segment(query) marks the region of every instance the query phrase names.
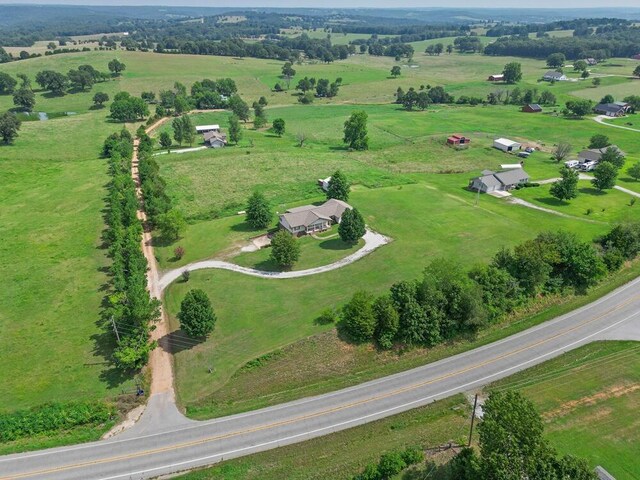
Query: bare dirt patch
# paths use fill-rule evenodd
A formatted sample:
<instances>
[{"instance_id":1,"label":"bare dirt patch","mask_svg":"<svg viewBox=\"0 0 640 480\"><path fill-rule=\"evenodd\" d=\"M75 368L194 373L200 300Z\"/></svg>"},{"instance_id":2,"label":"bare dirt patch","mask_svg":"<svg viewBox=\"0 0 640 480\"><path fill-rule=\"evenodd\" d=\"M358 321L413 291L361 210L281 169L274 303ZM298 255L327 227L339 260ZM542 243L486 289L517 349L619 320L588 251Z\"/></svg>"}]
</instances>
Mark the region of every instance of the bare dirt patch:
<instances>
[{"instance_id":1,"label":"bare dirt patch","mask_svg":"<svg viewBox=\"0 0 640 480\"><path fill-rule=\"evenodd\" d=\"M640 384L633 384L629 385L616 385L590 396L584 397L579 399L566 402L559 407L543 414L543 420L548 421L565 416L572 412L576 409L583 406L590 406L595 405L599 402L612 398L617 398L631 393L640 390Z\"/></svg>"}]
</instances>

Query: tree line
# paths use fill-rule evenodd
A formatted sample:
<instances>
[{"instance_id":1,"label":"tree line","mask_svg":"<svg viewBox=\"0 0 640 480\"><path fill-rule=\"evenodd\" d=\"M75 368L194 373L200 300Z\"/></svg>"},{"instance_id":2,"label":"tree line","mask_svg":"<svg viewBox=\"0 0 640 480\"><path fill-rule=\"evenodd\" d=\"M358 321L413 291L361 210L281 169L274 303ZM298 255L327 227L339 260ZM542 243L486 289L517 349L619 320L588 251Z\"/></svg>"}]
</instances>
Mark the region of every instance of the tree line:
<instances>
[{"instance_id":1,"label":"tree line","mask_svg":"<svg viewBox=\"0 0 640 480\"><path fill-rule=\"evenodd\" d=\"M110 267L110 288L106 298L106 306L103 312L105 329L117 331L117 345L114 350L113 356L116 366L124 370L139 369L147 363L150 351L157 345L150 340L151 325L160 317L160 301L151 298L147 289L147 279L146 274L148 266L140 245L142 226L137 216L138 202L135 183L131 177L131 160L133 153L133 138L127 130L123 129L120 133L109 136L103 146L103 155L108 158L109 166L110 180L105 218L107 227L104 233L104 238L112 263Z\"/></svg>"},{"instance_id":2,"label":"tree line","mask_svg":"<svg viewBox=\"0 0 640 480\"><path fill-rule=\"evenodd\" d=\"M533 58L545 58L554 53L563 53L567 59L577 60L591 57L601 60L613 57L629 57L636 54L640 51L640 29L628 27L621 28L586 36L538 38L532 39L528 37L501 37L484 48L484 54L498 56L515 56Z\"/></svg>"},{"instance_id":3,"label":"tree line","mask_svg":"<svg viewBox=\"0 0 640 480\"><path fill-rule=\"evenodd\" d=\"M487 325L495 322L542 295L562 295L572 292L584 293L606 275L619 269L624 261L635 258L640 250L640 224L618 225L595 243L581 241L574 233L563 231L545 232L510 249L505 247L497 253L489 265L479 265L466 272L459 264L443 259L437 259L425 268L420 279L409 281L401 281L392 285L388 294L377 297L366 291L357 291L341 311L339 327L355 342L375 342L379 348L386 349L396 345L431 347L464 334L473 334Z\"/></svg>"}]
</instances>

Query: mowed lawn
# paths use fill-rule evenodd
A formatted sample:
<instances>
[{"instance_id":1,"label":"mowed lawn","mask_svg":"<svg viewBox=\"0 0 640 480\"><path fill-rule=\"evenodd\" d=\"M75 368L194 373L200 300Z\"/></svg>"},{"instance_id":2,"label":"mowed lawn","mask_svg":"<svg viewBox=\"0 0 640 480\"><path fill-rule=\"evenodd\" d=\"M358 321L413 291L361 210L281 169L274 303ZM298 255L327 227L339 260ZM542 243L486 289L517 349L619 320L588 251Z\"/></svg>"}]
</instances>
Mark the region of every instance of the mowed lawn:
<instances>
[{"instance_id":1,"label":"mowed lawn","mask_svg":"<svg viewBox=\"0 0 640 480\"><path fill-rule=\"evenodd\" d=\"M103 227L102 214L108 179L106 162L98 157L102 138L117 127L105 124L102 116L91 114L48 121L24 123L15 145L0 147L0 234L3 240L0 249L0 273L4 282L0 297L0 347L3 375L0 384L0 410L22 408L47 402L104 397L108 394L119 394L121 388L129 388L119 377L112 375L105 361L112 347L110 339L97 324L107 276L104 271L108 263L100 238Z\"/></svg>"},{"instance_id":2,"label":"mowed lawn","mask_svg":"<svg viewBox=\"0 0 640 480\"><path fill-rule=\"evenodd\" d=\"M594 188L589 180L581 180L578 184L578 196L574 199L567 201L560 201L549 194L550 185L543 185L539 187L527 188L516 191L513 195L545 208L550 208L564 214L587 220L614 223L640 221L640 204L636 204L636 198L626 193L613 189L600 192Z\"/></svg>"},{"instance_id":3,"label":"mowed lawn","mask_svg":"<svg viewBox=\"0 0 640 480\"><path fill-rule=\"evenodd\" d=\"M218 316L216 330L206 342L184 349L186 343L177 341L176 366L178 394L182 403L187 405L200 402L220 387L246 362L280 347L334 327L330 325L318 325L315 321L324 308L342 305L356 290L365 289L380 294L397 280L416 278L428 263L437 257L459 258L466 265L487 261L500 248L531 237L536 231L569 228L587 239L605 231L606 226L571 220L505 203L490 197L482 197L480 205L474 208L475 195L462 189L467 176L452 176L434 176L416 184L374 189L356 188L350 201L364 213L367 223L376 230L393 238L393 242L351 265L338 270L315 276L285 280L259 279L224 271L194 271L188 283L176 282L168 288L165 299L173 324L177 328L175 317L186 290L202 287L210 297ZM210 366L214 369L212 374L207 373Z\"/></svg>"}]
</instances>

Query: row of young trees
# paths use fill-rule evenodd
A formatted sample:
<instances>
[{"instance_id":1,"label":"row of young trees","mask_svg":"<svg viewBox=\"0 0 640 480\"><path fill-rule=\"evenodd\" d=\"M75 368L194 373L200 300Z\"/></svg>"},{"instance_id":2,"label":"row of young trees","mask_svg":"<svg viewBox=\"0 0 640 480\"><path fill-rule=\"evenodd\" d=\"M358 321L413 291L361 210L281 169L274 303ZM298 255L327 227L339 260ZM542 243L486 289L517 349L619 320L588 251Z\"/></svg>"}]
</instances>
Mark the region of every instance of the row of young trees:
<instances>
[{"instance_id":1,"label":"row of young trees","mask_svg":"<svg viewBox=\"0 0 640 480\"><path fill-rule=\"evenodd\" d=\"M579 240L575 234L566 231L546 232L511 249L504 248L496 254L489 265L479 265L466 272L459 265L444 259L436 260L429 265L418 280L397 282L391 288L389 294L376 297L365 291L357 291L341 311L340 324L349 337L358 342L375 341L381 349L391 348L394 344L432 346L462 334L472 334L539 296L552 294L561 295L569 291L584 292L607 274L620 268L624 260L635 257L640 249L640 224L616 227L608 235L598 240L599 246Z\"/></svg>"},{"instance_id":2,"label":"row of young trees","mask_svg":"<svg viewBox=\"0 0 640 480\"><path fill-rule=\"evenodd\" d=\"M118 343L113 354L116 365L122 369L138 369L147 364L149 353L156 345L149 337L151 326L160 316L160 301L150 298L147 288L147 279L146 274L148 266L140 245L142 226L137 216L138 202L135 185L130 170L133 151L133 139L128 130L124 129L118 134L111 135L104 143L103 153L109 160L109 168L111 177L105 218L107 226L104 236L112 263L110 268L111 278L111 287L106 299L107 306L104 311L105 328L110 330L115 328L118 336Z\"/></svg>"}]
</instances>

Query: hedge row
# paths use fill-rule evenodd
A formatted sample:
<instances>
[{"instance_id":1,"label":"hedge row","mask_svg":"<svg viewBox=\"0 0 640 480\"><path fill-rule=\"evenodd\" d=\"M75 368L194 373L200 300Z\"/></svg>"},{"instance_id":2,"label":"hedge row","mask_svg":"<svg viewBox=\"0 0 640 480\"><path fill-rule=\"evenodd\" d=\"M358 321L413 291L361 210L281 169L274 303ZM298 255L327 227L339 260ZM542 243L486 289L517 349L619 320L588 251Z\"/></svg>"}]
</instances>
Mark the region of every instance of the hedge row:
<instances>
[{"instance_id":1,"label":"hedge row","mask_svg":"<svg viewBox=\"0 0 640 480\"><path fill-rule=\"evenodd\" d=\"M147 280L146 273L148 266L141 248L142 225L137 217L138 201L134 182L131 177L130 171L133 152L133 139L128 130L124 129L118 134L113 134L104 142L103 153L109 157L110 172L112 179L110 184L106 220L108 227L105 236L112 261L111 272L111 289L107 298L107 307L104 312L107 328L112 328L114 322L119 334L119 342L113 354L116 364L123 369L139 369L147 363L150 351L155 347L155 343L149 340L150 325L159 318L160 301L150 298L147 288Z\"/></svg>"},{"instance_id":2,"label":"hedge row","mask_svg":"<svg viewBox=\"0 0 640 480\"><path fill-rule=\"evenodd\" d=\"M152 156L153 144L153 140L145 133L140 133L139 138L138 155L139 161L139 172L146 213L149 220L153 225L157 224L158 217L168 212L172 206L171 201L165 191L166 183L159 175L159 166Z\"/></svg>"},{"instance_id":3,"label":"hedge row","mask_svg":"<svg viewBox=\"0 0 640 480\"><path fill-rule=\"evenodd\" d=\"M108 421L116 415L116 407L100 402L71 402L69 403L48 403L29 409L20 410L10 413L0 414L0 442L8 442L39 434L69 429L75 427L85 425L98 425Z\"/></svg>"},{"instance_id":4,"label":"hedge row","mask_svg":"<svg viewBox=\"0 0 640 480\"><path fill-rule=\"evenodd\" d=\"M376 297L365 291L358 291L342 309L339 324L354 341L364 342L373 340L382 348L390 348L397 344L432 346L465 334L473 334L485 326L509 314L538 297L551 294L560 295L585 292L607 275L619 269L625 261L635 258L640 252L640 223L615 226L610 232L594 242L583 242L574 234L566 231L546 232L511 249L504 248L497 253L489 265L478 265L467 271L460 265L445 259L436 260L426 267L421 278L413 281L401 281L392 285L388 295Z\"/></svg>"}]
</instances>

